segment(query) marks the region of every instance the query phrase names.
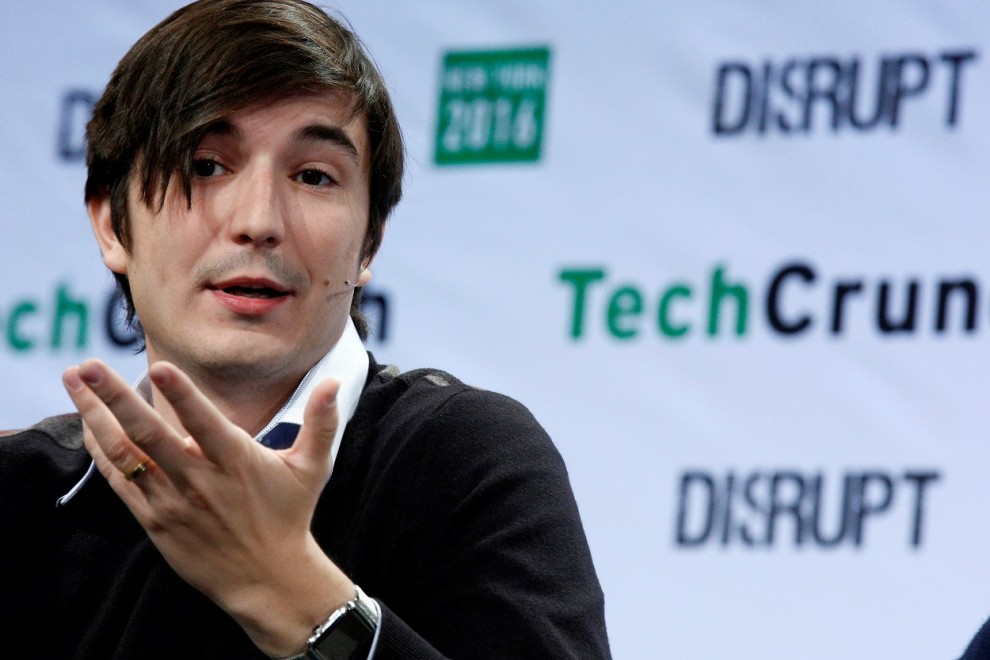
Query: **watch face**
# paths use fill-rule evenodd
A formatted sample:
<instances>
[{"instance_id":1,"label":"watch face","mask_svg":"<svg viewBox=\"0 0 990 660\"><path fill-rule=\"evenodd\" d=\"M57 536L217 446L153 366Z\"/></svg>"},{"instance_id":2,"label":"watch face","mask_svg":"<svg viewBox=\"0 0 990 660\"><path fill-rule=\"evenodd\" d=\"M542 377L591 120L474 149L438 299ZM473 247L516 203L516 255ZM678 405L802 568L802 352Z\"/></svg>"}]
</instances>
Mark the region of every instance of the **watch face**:
<instances>
[{"instance_id":1,"label":"watch face","mask_svg":"<svg viewBox=\"0 0 990 660\"><path fill-rule=\"evenodd\" d=\"M354 660L366 658L376 629L378 616L373 606L366 603L364 594L360 592L358 597L349 603L342 613L335 612L325 629L311 640L307 656L316 660Z\"/></svg>"}]
</instances>

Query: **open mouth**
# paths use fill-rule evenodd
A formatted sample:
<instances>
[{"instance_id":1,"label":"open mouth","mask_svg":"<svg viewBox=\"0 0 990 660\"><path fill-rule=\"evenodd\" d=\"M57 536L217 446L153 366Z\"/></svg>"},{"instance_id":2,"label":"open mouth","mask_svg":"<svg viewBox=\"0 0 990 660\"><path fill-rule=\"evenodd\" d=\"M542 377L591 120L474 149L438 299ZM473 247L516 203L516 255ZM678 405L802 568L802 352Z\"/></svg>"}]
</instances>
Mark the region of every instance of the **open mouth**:
<instances>
[{"instance_id":1,"label":"open mouth","mask_svg":"<svg viewBox=\"0 0 990 660\"><path fill-rule=\"evenodd\" d=\"M285 291L281 291L265 286L234 285L234 286L223 287L221 290L230 295L249 298L276 298L288 295Z\"/></svg>"}]
</instances>

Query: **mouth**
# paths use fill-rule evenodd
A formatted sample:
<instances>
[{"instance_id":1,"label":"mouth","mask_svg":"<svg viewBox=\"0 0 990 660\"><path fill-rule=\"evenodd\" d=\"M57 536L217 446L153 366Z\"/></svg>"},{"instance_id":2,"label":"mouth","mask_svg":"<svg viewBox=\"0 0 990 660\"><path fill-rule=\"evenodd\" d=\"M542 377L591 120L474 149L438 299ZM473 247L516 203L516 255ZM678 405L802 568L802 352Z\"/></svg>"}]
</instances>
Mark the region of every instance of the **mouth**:
<instances>
[{"instance_id":1,"label":"mouth","mask_svg":"<svg viewBox=\"0 0 990 660\"><path fill-rule=\"evenodd\" d=\"M284 292L277 291L269 287L260 287L232 286L219 289L227 294L249 298L273 298L280 297L288 295Z\"/></svg>"},{"instance_id":2,"label":"mouth","mask_svg":"<svg viewBox=\"0 0 990 660\"><path fill-rule=\"evenodd\" d=\"M227 295L251 299L273 299L285 297L291 294L291 291L270 280L254 278L239 278L235 280L230 280L209 285L207 288L216 291L221 291Z\"/></svg>"}]
</instances>

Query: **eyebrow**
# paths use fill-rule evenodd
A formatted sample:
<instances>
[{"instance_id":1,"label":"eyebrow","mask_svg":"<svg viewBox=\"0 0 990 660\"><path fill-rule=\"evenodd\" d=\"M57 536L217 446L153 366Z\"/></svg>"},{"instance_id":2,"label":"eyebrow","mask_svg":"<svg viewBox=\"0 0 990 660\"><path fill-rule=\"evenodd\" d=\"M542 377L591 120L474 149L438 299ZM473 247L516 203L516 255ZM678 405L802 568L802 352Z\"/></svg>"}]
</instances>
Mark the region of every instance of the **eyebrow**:
<instances>
[{"instance_id":1,"label":"eyebrow","mask_svg":"<svg viewBox=\"0 0 990 660\"><path fill-rule=\"evenodd\" d=\"M356 164L360 164L358 150L355 144L342 128L335 126L320 124L314 124L301 127L294 136L295 141L323 141L331 143L344 149Z\"/></svg>"},{"instance_id":2,"label":"eyebrow","mask_svg":"<svg viewBox=\"0 0 990 660\"><path fill-rule=\"evenodd\" d=\"M360 163L358 149L351 139L341 127L323 124L312 124L299 128L293 136L293 141L315 141L328 142L344 149L356 165ZM239 138L242 134L240 129L228 121L222 119L209 124L204 137L212 135Z\"/></svg>"},{"instance_id":3,"label":"eyebrow","mask_svg":"<svg viewBox=\"0 0 990 660\"><path fill-rule=\"evenodd\" d=\"M222 119L213 122L208 125L203 133L203 137L214 136L230 136L237 137L241 134L239 129L226 120Z\"/></svg>"}]
</instances>

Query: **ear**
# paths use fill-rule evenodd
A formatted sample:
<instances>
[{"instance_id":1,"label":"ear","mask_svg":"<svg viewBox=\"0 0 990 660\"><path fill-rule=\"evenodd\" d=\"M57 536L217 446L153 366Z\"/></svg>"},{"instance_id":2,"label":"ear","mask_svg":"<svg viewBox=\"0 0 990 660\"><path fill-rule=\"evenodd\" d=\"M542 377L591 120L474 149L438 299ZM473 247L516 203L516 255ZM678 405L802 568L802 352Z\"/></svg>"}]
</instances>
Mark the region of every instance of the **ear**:
<instances>
[{"instance_id":1,"label":"ear","mask_svg":"<svg viewBox=\"0 0 990 660\"><path fill-rule=\"evenodd\" d=\"M362 287L368 284L372 278L372 274L370 270L370 265L367 261L362 264L358 275L356 287Z\"/></svg>"},{"instance_id":2,"label":"ear","mask_svg":"<svg viewBox=\"0 0 990 660\"><path fill-rule=\"evenodd\" d=\"M111 204L109 194L92 197L87 204L87 208L93 230L101 251L104 263L112 272L119 274L126 274L129 257L128 253L117 237L113 229L111 219Z\"/></svg>"},{"instance_id":3,"label":"ear","mask_svg":"<svg viewBox=\"0 0 990 660\"><path fill-rule=\"evenodd\" d=\"M370 237L366 236L364 248L364 257L360 265L360 269L356 286L362 287L372 280L372 274L370 270L371 263L375 257L377 250L373 253ZM382 223L381 232L377 246L381 246L381 240L384 236L385 231L388 225L387 223Z\"/></svg>"}]
</instances>

